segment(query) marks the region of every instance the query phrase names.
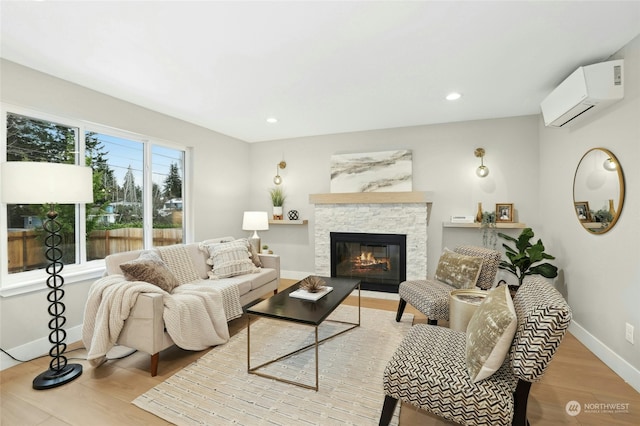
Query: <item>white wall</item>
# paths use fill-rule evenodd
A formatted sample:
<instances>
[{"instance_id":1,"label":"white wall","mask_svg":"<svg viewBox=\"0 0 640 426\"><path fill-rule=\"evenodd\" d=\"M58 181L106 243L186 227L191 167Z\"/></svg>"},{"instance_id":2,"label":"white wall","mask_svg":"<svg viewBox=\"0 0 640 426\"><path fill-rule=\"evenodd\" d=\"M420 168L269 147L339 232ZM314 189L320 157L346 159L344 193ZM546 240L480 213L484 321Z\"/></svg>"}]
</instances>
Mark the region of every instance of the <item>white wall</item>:
<instances>
[{"instance_id":1,"label":"white wall","mask_svg":"<svg viewBox=\"0 0 640 426\"><path fill-rule=\"evenodd\" d=\"M309 194L330 192L330 159L333 154L360 152L371 152L398 149L410 149L413 155L413 190L418 191L434 191L434 198L428 228L428 275L433 275L441 251L444 246L453 247L461 242L481 244L480 231L449 228L443 231L442 222L450 220L451 215L466 214L475 215L478 202L482 202L484 210L493 211L496 203L514 203L517 214L516 219L538 230L538 116L522 117L381 130L321 136L251 144L250 153L254 179L251 191L252 208L270 210L267 188L272 187L276 163L284 157L287 162L287 168L280 173L284 180L283 186L288 197L285 203L285 211L296 209L301 213L301 217L309 220L309 226L271 226L269 230L261 233L262 240L281 255L282 268L287 272L312 273L314 269L314 228L313 205L309 204ZM473 155L478 146L486 149L485 163L490 169L489 177L481 179L474 174L481 161Z\"/></svg>"},{"instance_id":2,"label":"white wall","mask_svg":"<svg viewBox=\"0 0 640 426\"><path fill-rule=\"evenodd\" d=\"M194 232L195 241L226 235L242 236L241 221L249 197L250 171L247 162L250 147L247 143L168 116L163 115L10 62L2 59L1 67L0 101L59 116L90 121L115 128L159 138L189 146L193 151L192 171L195 177L192 189ZM49 317L47 311L46 293L42 291L23 295L0 298L0 347L7 349L18 348L21 356L39 355L50 347L47 341ZM66 329L77 329L81 323L87 293L91 282L65 284ZM45 349L32 354L34 341L39 348L43 344Z\"/></svg>"},{"instance_id":3,"label":"white wall","mask_svg":"<svg viewBox=\"0 0 640 426\"><path fill-rule=\"evenodd\" d=\"M566 129L549 129L540 124L540 217L546 245L558 258L558 265L562 270L561 286L573 311L574 319L571 330L574 334L613 369L628 380L635 388L640 390L640 249L640 114L640 37L639 36L610 59L625 59L625 99ZM620 219L612 230L602 235L588 234L577 221L573 208L573 177L577 164L586 151L596 146L610 149L618 158L624 171L626 186L625 202ZM635 345L625 342L625 322L635 326Z\"/></svg>"}]
</instances>

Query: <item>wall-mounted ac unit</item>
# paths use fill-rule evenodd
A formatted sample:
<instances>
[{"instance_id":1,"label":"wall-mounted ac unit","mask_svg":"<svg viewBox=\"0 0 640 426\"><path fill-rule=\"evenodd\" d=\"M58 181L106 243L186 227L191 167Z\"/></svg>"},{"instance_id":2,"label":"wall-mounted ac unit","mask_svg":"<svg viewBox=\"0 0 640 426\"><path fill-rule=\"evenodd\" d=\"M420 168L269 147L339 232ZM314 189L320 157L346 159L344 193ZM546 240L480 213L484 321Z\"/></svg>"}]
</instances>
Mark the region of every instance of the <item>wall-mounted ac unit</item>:
<instances>
[{"instance_id":1,"label":"wall-mounted ac unit","mask_svg":"<svg viewBox=\"0 0 640 426\"><path fill-rule=\"evenodd\" d=\"M606 62L580 67L567 78L542 101L541 108L545 124L549 127L562 127L570 123L575 119L590 111L601 109L618 101L624 97L623 60L614 60Z\"/></svg>"}]
</instances>

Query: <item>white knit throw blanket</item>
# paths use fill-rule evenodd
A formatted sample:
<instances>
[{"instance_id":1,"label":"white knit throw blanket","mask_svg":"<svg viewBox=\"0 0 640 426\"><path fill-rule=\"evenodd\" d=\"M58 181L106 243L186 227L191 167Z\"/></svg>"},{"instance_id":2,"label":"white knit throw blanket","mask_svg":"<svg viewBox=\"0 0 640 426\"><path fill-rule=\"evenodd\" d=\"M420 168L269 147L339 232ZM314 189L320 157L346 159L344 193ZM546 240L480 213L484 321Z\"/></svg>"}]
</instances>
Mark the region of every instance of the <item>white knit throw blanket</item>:
<instances>
[{"instance_id":1,"label":"white knit throw blanket","mask_svg":"<svg viewBox=\"0 0 640 426\"><path fill-rule=\"evenodd\" d=\"M88 352L88 359L93 366L100 366L106 359L106 354L116 343L124 324L140 293L158 293L163 295L164 307L163 319L167 331L178 347L189 350L201 350L211 346L228 342L229 334L221 293L216 287L193 284L185 284L177 287L171 295L152 284L136 281L126 281L122 275L112 275L100 279L91 286L85 308L82 335L83 342Z\"/></svg>"}]
</instances>

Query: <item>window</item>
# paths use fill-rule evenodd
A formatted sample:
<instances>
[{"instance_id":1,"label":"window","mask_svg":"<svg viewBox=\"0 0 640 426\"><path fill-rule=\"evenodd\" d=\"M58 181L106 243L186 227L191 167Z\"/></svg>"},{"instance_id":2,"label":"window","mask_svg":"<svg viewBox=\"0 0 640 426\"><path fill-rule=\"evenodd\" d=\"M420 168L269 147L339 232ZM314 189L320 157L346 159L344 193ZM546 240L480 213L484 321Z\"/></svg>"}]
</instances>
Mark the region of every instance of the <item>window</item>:
<instances>
[{"instance_id":1,"label":"window","mask_svg":"<svg viewBox=\"0 0 640 426\"><path fill-rule=\"evenodd\" d=\"M183 210L184 205L186 149L166 142L148 140L142 136L72 120L62 119L28 111L19 113L6 111L6 144L0 152L3 161L36 161L81 164L81 159L93 169L94 204L56 206L60 220L65 225L63 246L65 269L97 268L94 262L113 253L184 242ZM40 280L43 286L45 264L42 224L49 206L37 205L8 205L1 224L0 235L6 242L2 250L2 289L20 284L26 276L33 276L32 281Z\"/></svg>"},{"instance_id":2,"label":"window","mask_svg":"<svg viewBox=\"0 0 640 426\"><path fill-rule=\"evenodd\" d=\"M145 247L146 232L151 233L151 245L156 246L175 244L183 242L183 222L182 218L183 204L183 187L184 151L157 145L151 144L151 170L144 169L145 142L125 138L102 133L87 131L85 135L87 162L94 166L94 204L88 208L87 227L89 238L87 253L88 260L101 259L113 253L141 249ZM150 199L151 209L146 209L146 199ZM152 178L146 179L148 173Z\"/></svg>"},{"instance_id":3,"label":"window","mask_svg":"<svg viewBox=\"0 0 640 426\"><path fill-rule=\"evenodd\" d=\"M171 245L182 241L183 227L183 192L184 170L184 152L156 145L152 147L152 181L153 189L152 193L153 213L153 246Z\"/></svg>"}]
</instances>

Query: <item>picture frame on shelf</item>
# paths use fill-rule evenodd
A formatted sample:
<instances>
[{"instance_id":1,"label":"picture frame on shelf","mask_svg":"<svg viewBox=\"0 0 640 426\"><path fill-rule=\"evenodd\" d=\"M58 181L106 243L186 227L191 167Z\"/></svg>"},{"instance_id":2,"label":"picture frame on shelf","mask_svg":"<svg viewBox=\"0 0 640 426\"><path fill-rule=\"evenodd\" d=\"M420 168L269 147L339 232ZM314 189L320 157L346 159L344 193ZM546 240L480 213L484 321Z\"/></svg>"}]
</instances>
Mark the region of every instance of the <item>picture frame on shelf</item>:
<instances>
[{"instance_id":1,"label":"picture frame on shelf","mask_svg":"<svg viewBox=\"0 0 640 426\"><path fill-rule=\"evenodd\" d=\"M580 222L589 222L590 220L590 212L589 205L588 201L582 201L578 202L574 202L576 214Z\"/></svg>"},{"instance_id":2,"label":"picture frame on shelf","mask_svg":"<svg viewBox=\"0 0 640 426\"><path fill-rule=\"evenodd\" d=\"M514 214L513 203L500 203L496 205L496 210L495 208L496 216L496 222L509 223L514 222Z\"/></svg>"}]
</instances>

